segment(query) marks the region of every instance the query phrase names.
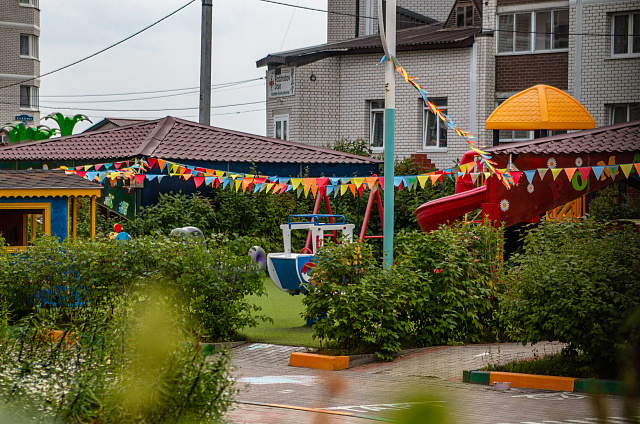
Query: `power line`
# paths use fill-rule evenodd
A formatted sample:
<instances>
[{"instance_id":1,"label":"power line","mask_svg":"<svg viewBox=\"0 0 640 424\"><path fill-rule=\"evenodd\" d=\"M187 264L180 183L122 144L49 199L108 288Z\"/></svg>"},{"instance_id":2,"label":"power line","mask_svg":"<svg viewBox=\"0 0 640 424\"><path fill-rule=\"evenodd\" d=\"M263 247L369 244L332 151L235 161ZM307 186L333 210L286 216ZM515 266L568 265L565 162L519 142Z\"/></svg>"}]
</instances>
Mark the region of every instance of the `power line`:
<instances>
[{"instance_id":1,"label":"power line","mask_svg":"<svg viewBox=\"0 0 640 424\"><path fill-rule=\"evenodd\" d=\"M50 104L84 104L107 103L112 103L147 100L180 96L187 95L192 95L198 93L200 89L195 89L190 91L182 93L178 93L163 95L146 97L142 97L123 99L97 100L87 100L85 101L81 100L77 101L73 100L72 101L56 100L55 103L50 103L46 101L39 103L43 106ZM211 89L221 92L247 88L258 86L255 84L243 87L233 87L240 84L234 84L234 86L228 86L220 88L215 88ZM226 88L231 87L233 88Z\"/></svg>"},{"instance_id":2,"label":"power line","mask_svg":"<svg viewBox=\"0 0 640 424\"><path fill-rule=\"evenodd\" d=\"M57 107L53 107L43 106L43 108L50 109L75 110L91 111L108 112L151 112L189 110L199 109L199 107L173 108L149 109L103 109L87 108ZM264 103L267 101L265 99L260 101L248 102L242 103L223 105L211 106L212 109L217 108L222 108ZM4 103L7 104L13 104L11 103Z\"/></svg>"},{"instance_id":3,"label":"power line","mask_svg":"<svg viewBox=\"0 0 640 424\"><path fill-rule=\"evenodd\" d=\"M281 44L280 50L282 50L283 47L285 42L290 28L295 15L295 13L297 9L295 7L291 16L291 17ZM296 5L297 7L299 3L299 0L297 0Z\"/></svg>"},{"instance_id":4,"label":"power line","mask_svg":"<svg viewBox=\"0 0 640 424\"><path fill-rule=\"evenodd\" d=\"M62 95L56 95L40 96L40 98L47 97L64 97L62 98L71 97L98 97L117 96L121 96L139 94L145 94L162 93L179 91L199 89L199 85L194 87L179 88L173 89L168 89L148 91L117 93L88 94ZM265 79L265 77L260 77L256 78L223 83L217 84L212 85L213 88L225 88L232 85L237 85L241 84Z\"/></svg>"},{"instance_id":5,"label":"power line","mask_svg":"<svg viewBox=\"0 0 640 424\"><path fill-rule=\"evenodd\" d=\"M377 18L354 14L346 13L314 8L284 3L271 0L259 0L266 3L268 3L297 8L301 9L321 12L329 14L333 14L337 15L348 16L363 18L368 19L377 20Z\"/></svg>"},{"instance_id":6,"label":"power line","mask_svg":"<svg viewBox=\"0 0 640 424\"><path fill-rule=\"evenodd\" d=\"M162 18L148 26L137 32L105 48L84 58L54 70L26 80L15 82L0 88L1 89L7 88L47 76L68 68L94 57L138 35L165 20L195 2L195 0L190 0L189 2Z\"/></svg>"}]
</instances>

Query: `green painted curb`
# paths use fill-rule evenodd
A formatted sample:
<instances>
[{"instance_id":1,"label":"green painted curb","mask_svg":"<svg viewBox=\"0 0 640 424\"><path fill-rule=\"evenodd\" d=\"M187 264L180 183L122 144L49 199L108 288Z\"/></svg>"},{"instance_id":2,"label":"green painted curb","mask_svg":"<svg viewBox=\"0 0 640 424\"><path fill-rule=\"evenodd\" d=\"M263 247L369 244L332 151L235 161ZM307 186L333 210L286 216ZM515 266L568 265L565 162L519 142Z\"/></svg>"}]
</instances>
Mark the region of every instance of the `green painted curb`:
<instances>
[{"instance_id":1,"label":"green painted curb","mask_svg":"<svg viewBox=\"0 0 640 424\"><path fill-rule=\"evenodd\" d=\"M491 372L485 371L470 371L469 374L469 383L489 385ZM463 375L463 380L464 378L464 373Z\"/></svg>"},{"instance_id":2,"label":"green painted curb","mask_svg":"<svg viewBox=\"0 0 640 424\"><path fill-rule=\"evenodd\" d=\"M622 381L610 380L581 379L580 379L577 379L574 386L574 391L579 392L595 394L627 394Z\"/></svg>"}]
</instances>

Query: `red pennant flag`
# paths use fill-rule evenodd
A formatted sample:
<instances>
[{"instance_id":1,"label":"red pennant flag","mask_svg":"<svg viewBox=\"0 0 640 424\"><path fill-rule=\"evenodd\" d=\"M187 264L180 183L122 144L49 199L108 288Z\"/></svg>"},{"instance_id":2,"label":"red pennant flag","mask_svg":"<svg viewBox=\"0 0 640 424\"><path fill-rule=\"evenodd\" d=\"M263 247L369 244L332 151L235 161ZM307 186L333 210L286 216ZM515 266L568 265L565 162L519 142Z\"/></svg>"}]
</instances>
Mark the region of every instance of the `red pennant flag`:
<instances>
[{"instance_id":1,"label":"red pennant flag","mask_svg":"<svg viewBox=\"0 0 640 424\"><path fill-rule=\"evenodd\" d=\"M156 159L152 158L148 158L147 161L148 161L149 169L151 169L155 166L156 162Z\"/></svg>"},{"instance_id":2,"label":"red pennant flag","mask_svg":"<svg viewBox=\"0 0 640 424\"><path fill-rule=\"evenodd\" d=\"M205 177L193 177L193 180L195 184L196 189L197 188L201 185L202 185L205 180Z\"/></svg>"},{"instance_id":3,"label":"red pennant flag","mask_svg":"<svg viewBox=\"0 0 640 424\"><path fill-rule=\"evenodd\" d=\"M76 166L76 170L84 170L84 166Z\"/></svg>"},{"instance_id":4,"label":"red pennant flag","mask_svg":"<svg viewBox=\"0 0 640 424\"><path fill-rule=\"evenodd\" d=\"M84 178L86 176L87 172L85 171L76 171L76 174Z\"/></svg>"},{"instance_id":5,"label":"red pennant flag","mask_svg":"<svg viewBox=\"0 0 640 424\"><path fill-rule=\"evenodd\" d=\"M589 173L591 170L591 168L589 167L581 167L583 168L578 168L578 170L583 180L583 181L587 181Z\"/></svg>"},{"instance_id":6,"label":"red pennant flag","mask_svg":"<svg viewBox=\"0 0 640 424\"><path fill-rule=\"evenodd\" d=\"M143 174L136 174L134 177L137 184L141 184L144 180L145 179L145 175Z\"/></svg>"},{"instance_id":7,"label":"red pennant flag","mask_svg":"<svg viewBox=\"0 0 640 424\"><path fill-rule=\"evenodd\" d=\"M358 190L357 188L359 196L362 197L363 190L364 184L361 184L363 185L360 185L360 187L358 187Z\"/></svg>"},{"instance_id":8,"label":"red pennant flag","mask_svg":"<svg viewBox=\"0 0 640 424\"><path fill-rule=\"evenodd\" d=\"M216 188L218 188L218 187L220 183L220 179L217 177L216 176L215 183Z\"/></svg>"},{"instance_id":9,"label":"red pennant flag","mask_svg":"<svg viewBox=\"0 0 640 424\"><path fill-rule=\"evenodd\" d=\"M514 183L514 185L518 185L519 180L523 173L522 171L510 171L510 173L513 179Z\"/></svg>"},{"instance_id":10,"label":"red pennant flag","mask_svg":"<svg viewBox=\"0 0 640 424\"><path fill-rule=\"evenodd\" d=\"M97 172L103 165L104 164L95 164L94 167Z\"/></svg>"},{"instance_id":11,"label":"red pennant flag","mask_svg":"<svg viewBox=\"0 0 640 424\"><path fill-rule=\"evenodd\" d=\"M114 167L119 170L122 164L121 162L116 162L115 164L114 162Z\"/></svg>"},{"instance_id":12,"label":"red pennant flag","mask_svg":"<svg viewBox=\"0 0 640 424\"><path fill-rule=\"evenodd\" d=\"M318 189L322 190L325 189L329 182L329 178L317 178L317 183Z\"/></svg>"}]
</instances>

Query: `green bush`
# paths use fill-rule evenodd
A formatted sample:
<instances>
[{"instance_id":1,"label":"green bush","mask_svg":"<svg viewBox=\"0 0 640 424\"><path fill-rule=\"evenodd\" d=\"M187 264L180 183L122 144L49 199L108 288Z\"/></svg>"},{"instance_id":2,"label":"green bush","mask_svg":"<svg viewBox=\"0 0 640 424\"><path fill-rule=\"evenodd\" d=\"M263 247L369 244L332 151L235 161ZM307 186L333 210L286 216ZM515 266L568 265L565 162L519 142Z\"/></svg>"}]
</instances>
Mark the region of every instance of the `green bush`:
<instances>
[{"instance_id":1,"label":"green bush","mask_svg":"<svg viewBox=\"0 0 640 424\"><path fill-rule=\"evenodd\" d=\"M133 238L125 243L112 240L94 241L82 239L67 239L61 243L54 237L42 237L18 255L0 254L0 296L15 317L23 317L41 308L59 310L58 317L68 323L79 310L78 306L96 305L105 302L112 302L119 294L145 289L150 282L178 296L179 306L190 319L194 327L200 326L205 338L218 341L234 338L239 328L256 325L257 308L245 300L246 295L263 294L262 271L253 265L246 252L253 239L230 240L224 237L212 241L209 250L163 237L146 237Z\"/></svg>"},{"instance_id":2,"label":"green bush","mask_svg":"<svg viewBox=\"0 0 640 424\"><path fill-rule=\"evenodd\" d=\"M121 295L111 304L79 309L76 320L67 324L63 333L56 335L59 319L57 310L35 313L21 320L16 327L8 327L5 313L0 334L0 396L5 415L11 415L10 422L17 422L130 423L208 423L221 417L226 411L235 392L229 370L229 356L223 351L210 358L203 357L196 339L180 316L167 305L166 295L138 294L134 296Z\"/></svg>"},{"instance_id":3,"label":"green bush","mask_svg":"<svg viewBox=\"0 0 640 424\"><path fill-rule=\"evenodd\" d=\"M367 244L355 242L336 245L329 243L316 254L318 262L313 272L308 295L302 300L306 307L305 317L316 320L313 338L323 340L327 347L346 351L350 353L362 353L375 352L381 359L391 359L401 348L406 324L401 321L399 308L406 296L400 289L394 273L382 270L372 254L371 248Z\"/></svg>"},{"instance_id":4,"label":"green bush","mask_svg":"<svg viewBox=\"0 0 640 424\"><path fill-rule=\"evenodd\" d=\"M327 347L354 352L375 352L381 359L390 359L402 348L495 339L500 330L495 312L497 304L496 296L501 274L502 231L488 226L445 227L428 234L417 232L402 232L396 236L395 266L385 271L372 255L372 247L367 243L358 243L335 245L329 243L316 254L318 261L313 271L309 294L303 301L306 307L306 317L318 320L314 326L314 338L320 339Z\"/></svg>"},{"instance_id":5,"label":"green bush","mask_svg":"<svg viewBox=\"0 0 640 424\"><path fill-rule=\"evenodd\" d=\"M598 196L589 203L589 216L597 220L603 220L607 221L621 219L640 219L640 197L633 198L625 194L618 191L617 187L611 185L596 192Z\"/></svg>"},{"instance_id":6,"label":"green bush","mask_svg":"<svg viewBox=\"0 0 640 424\"><path fill-rule=\"evenodd\" d=\"M586 220L575 223L555 221L530 229L524 239L523 253L513 254L512 266L506 278L508 283L505 297L506 321L510 323L510 333L512 338L523 343L535 343L542 340L558 340L567 344L565 354L584 354L593 371L602 376L614 377L618 367L617 358L620 349L629 338L634 336L633 332L623 330L625 324L634 311L640 307L640 286L636 283L640 270L640 234L635 226L613 226Z\"/></svg>"},{"instance_id":7,"label":"green bush","mask_svg":"<svg viewBox=\"0 0 640 424\"><path fill-rule=\"evenodd\" d=\"M500 329L494 317L495 297L501 284L503 241L502 230L486 225L468 225L458 224L450 227L442 226L438 230L428 233L416 232L400 232L396 237L396 270L402 277L404 289L413 294L406 309L407 319L412 325L412 344L422 346L437 345L464 342L477 342L500 337Z\"/></svg>"}]
</instances>

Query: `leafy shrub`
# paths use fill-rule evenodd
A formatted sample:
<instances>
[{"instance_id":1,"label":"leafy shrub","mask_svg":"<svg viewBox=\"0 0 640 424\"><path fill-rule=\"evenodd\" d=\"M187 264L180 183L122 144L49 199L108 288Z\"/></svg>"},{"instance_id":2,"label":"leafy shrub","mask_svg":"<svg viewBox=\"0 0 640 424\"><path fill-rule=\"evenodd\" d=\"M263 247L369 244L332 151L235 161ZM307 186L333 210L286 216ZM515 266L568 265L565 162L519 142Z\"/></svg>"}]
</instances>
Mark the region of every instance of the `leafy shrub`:
<instances>
[{"instance_id":1,"label":"leafy shrub","mask_svg":"<svg viewBox=\"0 0 640 424\"><path fill-rule=\"evenodd\" d=\"M636 219L640 218L640 197L633 198L623 193L620 193L617 188L612 185L604 188L597 192L597 197L589 203L589 215L596 220Z\"/></svg>"},{"instance_id":2,"label":"leafy shrub","mask_svg":"<svg viewBox=\"0 0 640 424\"><path fill-rule=\"evenodd\" d=\"M0 334L0 395L3 407L12 415L11 423L23 419L33 422L122 423L210 422L225 413L235 392L229 373L229 358L226 352L219 352L215 357L203 358L198 344L183 320L162 299L166 296L148 295L120 296L113 304L80 309L74 322L69 323L62 334L56 334L59 318L56 310L31 314L20 321L18 327L6 327L6 314Z\"/></svg>"},{"instance_id":3,"label":"leafy shrub","mask_svg":"<svg viewBox=\"0 0 640 424\"><path fill-rule=\"evenodd\" d=\"M308 296L303 299L306 308L306 317L315 319L313 338L328 341L327 346L345 350L351 353L374 352L382 359L390 359L400 350L404 330L398 309L405 295L400 290L392 272L383 271L373 257L370 246L365 243L328 244L319 250L316 256L318 261L313 272Z\"/></svg>"},{"instance_id":4,"label":"leafy shrub","mask_svg":"<svg viewBox=\"0 0 640 424\"><path fill-rule=\"evenodd\" d=\"M112 240L96 241L81 239L66 239L62 244L54 237L42 237L22 252L13 256L0 254L0 296L15 317L23 317L40 308L57 309L59 318L68 323L79 310L78 306L89 306L111 301L124 292L134 292L148 286L150 281L172 293L178 294L179 306L190 319L194 327L201 326L205 338L216 340L232 339L240 327L256 325L256 307L245 300L246 295L263 293L262 270L252 265L244 246L226 238L213 242L210 250L161 237L138 237L123 243Z\"/></svg>"},{"instance_id":5,"label":"leafy shrub","mask_svg":"<svg viewBox=\"0 0 640 424\"><path fill-rule=\"evenodd\" d=\"M505 302L507 310L506 321L511 324L510 333L512 338L523 343L535 343L542 340L558 340L567 344L565 354L584 354L593 370L601 376L614 377L617 367L617 355L622 343L634 336L633 332L623 330L625 324L633 312L640 307L640 288L637 283L637 276L640 271L640 238L637 226L613 226L586 220L577 223L554 221L530 230L524 240L524 252L514 255L512 259L513 265L506 278L508 282Z\"/></svg>"},{"instance_id":6,"label":"leafy shrub","mask_svg":"<svg viewBox=\"0 0 640 424\"><path fill-rule=\"evenodd\" d=\"M195 193L189 195L180 193L174 194L166 194L160 193L156 204L143 208L138 214L135 219L125 226L132 234L141 235L160 234L167 235L175 228L187 226L196 226L206 234L210 234L214 227L215 214L213 205L210 199Z\"/></svg>"},{"instance_id":7,"label":"leafy shrub","mask_svg":"<svg viewBox=\"0 0 640 424\"><path fill-rule=\"evenodd\" d=\"M323 147L330 149L346 153L348 153L366 157L372 157L372 152L369 143L362 138L357 138L353 140L344 137L334 141L333 143L328 143Z\"/></svg>"},{"instance_id":8,"label":"leafy shrub","mask_svg":"<svg viewBox=\"0 0 640 424\"><path fill-rule=\"evenodd\" d=\"M390 359L404 346L425 346L461 342L474 342L495 337L497 321L495 315L497 287L500 283L502 242L501 230L486 226L456 226L443 228L428 234L417 232L402 232L396 236L397 249L395 266L385 271L373 257L371 245L364 243L357 243L336 245L327 244L316 254L318 261L312 273L309 294L303 301L306 307L306 317L317 319L314 335L328 346L353 352L375 352L381 359Z\"/></svg>"},{"instance_id":9,"label":"leafy shrub","mask_svg":"<svg viewBox=\"0 0 640 424\"><path fill-rule=\"evenodd\" d=\"M424 346L446 344L457 342L478 342L499 336L500 331L494 318L495 297L501 282L501 267L503 246L502 231L485 224L473 226L458 224L450 227L442 226L438 230L428 233L416 232L400 232L396 237L396 270L402 277L404 289L412 294L406 309L407 320L412 323L412 344Z\"/></svg>"}]
</instances>

